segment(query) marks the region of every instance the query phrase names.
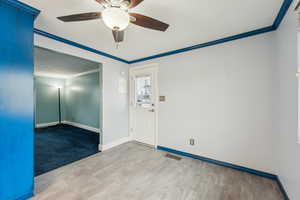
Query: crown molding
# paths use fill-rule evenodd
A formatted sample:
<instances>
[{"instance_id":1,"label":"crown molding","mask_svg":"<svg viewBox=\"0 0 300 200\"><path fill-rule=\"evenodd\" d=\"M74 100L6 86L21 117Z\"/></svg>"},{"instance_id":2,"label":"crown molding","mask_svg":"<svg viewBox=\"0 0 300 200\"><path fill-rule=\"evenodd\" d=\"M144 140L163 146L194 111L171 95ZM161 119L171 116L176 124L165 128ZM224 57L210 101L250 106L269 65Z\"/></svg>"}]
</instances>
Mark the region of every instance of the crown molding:
<instances>
[{"instance_id":1,"label":"crown molding","mask_svg":"<svg viewBox=\"0 0 300 200\"><path fill-rule=\"evenodd\" d=\"M34 29L34 33L68 44L97 54L106 57L128 64L132 64L154 59L164 57L181 53L194 50L203 48L220 44L240 39L266 33L277 30L291 5L294 0L284 0L279 12L274 21L272 25L262 28L243 33L227 37L212 41L191 46L167 52L154 55L147 57L142 58L133 60L129 60L123 59L101 51L94 49L72 41L63 38L44 31L38 29ZM11 0L5 0L8 1L13 1Z\"/></svg>"},{"instance_id":2,"label":"crown molding","mask_svg":"<svg viewBox=\"0 0 300 200\"><path fill-rule=\"evenodd\" d=\"M36 72L35 71L34 76L39 77L53 78L58 79L68 79L69 77L70 76L64 75L55 74L40 72Z\"/></svg>"},{"instance_id":3,"label":"crown molding","mask_svg":"<svg viewBox=\"0 0 300 200\"><path fill-rule=\"evenodd\" d=\"M283 19L291 5L293 1L294 0L284 0L284 1L276 18L272 26L276 29L274 30L277 30L281 23Z\"/></svg>"},{"instance_id":4,"label":"crown molding","mask_svg":"<svg viewBox=\"0 0 300 200\"><path fill-rule=\"evenodd\" d=\"M40 12L41 11L28 5L17 0L0 0L0 2L2 2L8 4L24 11L31 14L35 17L37 17L39 14Z\"/></svg>"},{"instance_id":5,"label":"crown molding","mask_svg":"<svg viewBox=\"0 0 300 200\"><path fill-rule=\"evenodd\" d=\"M247 32L224 38L217 40L212 41L205 43L199 44L192 46L163 53L143 58L130 61L129 60L129 64L133 64L135 63L142 62L153 59L172 55L185 52L190 51L197 49L203 48L220 44L236 40L261 34L266 33L273 31L276 31L277 29L280 25L290 6L293 1L294 0L284 0L279 12L272 25L267 27Z\"/></svg>"},{"instance_id":6,"label":"crown molding","mask_svg":"<svg viewBox=\"0 0 300 200\"><path fill-rule=\"evenodd\" d=\"M99 72L100 70L101 69L96 69L94 70L87 71L80 73L79 73L72 75L65 75L55 74L43 72L36 72L35 71L34 76L41 77L53 78L62 79L70 79L85 75Z\"/></svg>"},{"instance_id":7,"label":"crown molding","mask_svg":"<svg viewBox=\"0 0 300 200\"><path fill-rule=\"evenodd\" d=\"M240 34L212 41L205 43L203 43L192 46L163 53L143 58L130 61L129 60L129 64L132 64L154 59L168 56L181 53L198 49L216 45L232 41L248 37L264 33L270 32L275 30L273 26L268 26L270 27L267 27L255 30Z\"/></svg>"},{"instance_id":8,"label":"crown molding","mask_svg":"<svg viewBox=\"0 0 300 200\"><path fill-rule=\"evenodd\" d=\"M72 79L78 77L90 74L99 72L101 70L99 69L94 69L96 70L92 70L84 72L69 76L68 79Z\"/></svg>"},{"instance_id":9,"label":"crown molding","mask_svg":"<svg viewBox=\"0 0 300 200\"><path fill-rule=\"evenodd\" d=\"M59 41L72 46L78 47L78 48L92 52L102 56L110 58L114 60L119 61L128 64L130 63L126 60L101 51L95 49L78 43L61 37L41 30L35 28L34 31L34 33L42 36L50 38L54 40Z\"/></svg>"}]
</instances>

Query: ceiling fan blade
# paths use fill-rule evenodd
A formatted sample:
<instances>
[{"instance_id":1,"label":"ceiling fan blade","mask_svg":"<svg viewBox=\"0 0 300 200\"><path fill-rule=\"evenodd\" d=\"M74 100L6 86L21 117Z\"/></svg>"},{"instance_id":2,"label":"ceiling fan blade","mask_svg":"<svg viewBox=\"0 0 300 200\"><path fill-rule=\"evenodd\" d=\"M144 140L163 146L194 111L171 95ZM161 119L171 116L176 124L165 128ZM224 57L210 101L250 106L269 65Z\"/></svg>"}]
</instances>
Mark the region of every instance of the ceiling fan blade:
<instances>
[{"instance_id":1,"label":"ceiling fan blade","mask_svg":"<svg viewBox=\"0 0 300 200\"><path fill-rule=\"evenodd\" d=\"M128 8L133 8L140 4L143 0L130 0L130 4L129 4Z\"/></svg>"},{"instance_id":2,"label":"ceiling fan blade","mask_svg":"<svg viewBox=\"0 0 300 200\"><path fill-rule=\"evenodd\" d=\"M101 4L101 5L105 7L109 6L109 3L105 0L97 0L95 1Z\"/></svg>"},{"instance_id":3,"label":"ceiling fan blade","mask_svg":"<svg viewBox=\"0 0 300 200\"><path fill-rule=\"evenodd\" d=\"M300 0L296 5L295 9L293 10L297 11L300 6Z\"/></svg>"},{"instance_id":4,"label":"ceiling fan blade","mask_svg":"<svg viewBox=\"0 0 300 200\"><path fill-rule=\"evenodd\" d=\"M134 18L135 18L135 20L131 20L131 24L132 23L136 25L151 29L161 31L166 31L168 29L169 25L165 23L160 21L143 15L136 13L130 13L130 16Z\"/></svg>"},{"instance_id":5,"label":"ceiling fan blade","mask_svg":"<svg viewBox=\"0 0 300 200\"><path fill-rule=\"evenodd\" d=\"M77 14L65 16L58 17L56 18L64 22L70 22L81 21L92 20L101 18L101 12L90 12L92 13L87 13Z\"/></svg>"},{"instance_id":6,"label":"ceiling fan blade","mask_svg":"<svg viewBox=\"0 0 300 200\"><path fill-rule=\"evenodd\" d=\"M113 36L116 43L119 43L124 41L124 31L122 31L112 30Z\"/></svg>"}]
</instances>

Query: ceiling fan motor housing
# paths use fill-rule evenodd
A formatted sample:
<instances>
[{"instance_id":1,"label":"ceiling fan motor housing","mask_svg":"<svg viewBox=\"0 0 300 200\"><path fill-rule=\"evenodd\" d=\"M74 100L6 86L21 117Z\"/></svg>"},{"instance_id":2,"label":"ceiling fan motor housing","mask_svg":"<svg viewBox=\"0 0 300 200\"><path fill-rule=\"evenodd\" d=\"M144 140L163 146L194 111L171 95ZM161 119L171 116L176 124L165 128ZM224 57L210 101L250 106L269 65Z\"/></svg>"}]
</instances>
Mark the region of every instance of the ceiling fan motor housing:
<instances>
[{"instance_id":1,"label":"ceiling fan motor housing","mask_svg":"<svg viewBox=\"0 0 300 200\"><path fill-rule=\"evenodd\" d=\"M128 8L130 4L130 0L110 0L111 6L114 7L119 7L123 9L128 9Z\"/></svg>"}]
</instances>

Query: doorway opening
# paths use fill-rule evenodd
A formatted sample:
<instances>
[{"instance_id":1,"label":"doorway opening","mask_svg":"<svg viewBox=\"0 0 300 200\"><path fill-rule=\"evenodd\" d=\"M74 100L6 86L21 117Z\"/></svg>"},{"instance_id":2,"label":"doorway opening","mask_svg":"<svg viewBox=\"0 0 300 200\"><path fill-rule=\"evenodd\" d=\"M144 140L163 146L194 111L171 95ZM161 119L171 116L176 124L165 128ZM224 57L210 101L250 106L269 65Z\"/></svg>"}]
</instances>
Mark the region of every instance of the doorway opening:
<instances>
[{"instance_id":1,"label":"doorway opening","mask_svg":"<svg viewBox=\"0 0 300 200\"><path fill-rule=\"evenodd\" d=\"M102 64L38 47L35 47L34 52L35 66L34 73L35 117L35 176L37 176L92 155L99 152L102 142Z\"/></svg>"}]
</instances>

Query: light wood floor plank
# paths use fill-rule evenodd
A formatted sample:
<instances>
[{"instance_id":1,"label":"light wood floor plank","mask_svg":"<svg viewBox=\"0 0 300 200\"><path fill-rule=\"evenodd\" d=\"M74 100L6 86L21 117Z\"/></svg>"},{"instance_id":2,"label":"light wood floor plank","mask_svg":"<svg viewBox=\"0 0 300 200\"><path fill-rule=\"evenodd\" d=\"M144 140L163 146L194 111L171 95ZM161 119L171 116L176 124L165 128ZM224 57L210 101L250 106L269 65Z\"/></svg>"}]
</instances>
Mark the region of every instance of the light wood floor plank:
<instances>
[{"instance_id":1,"label":"light wood floor plank","mask_svg":"<svg viewBox=\"0 0 300 200\"><path fill-rule=\"evenodd\" d=\"M31 200L141 200L282 200L283 197L276 183L271 180L239 171L184 157L179 161L165 157L166 152L156 150L149 147L131 142L129 142L102 153L97 154L40 176L35 179L36 187L36 196Z\"/></svg>"}]
</instances>

